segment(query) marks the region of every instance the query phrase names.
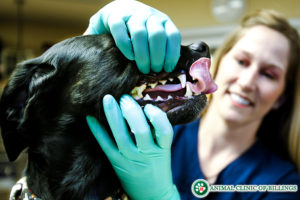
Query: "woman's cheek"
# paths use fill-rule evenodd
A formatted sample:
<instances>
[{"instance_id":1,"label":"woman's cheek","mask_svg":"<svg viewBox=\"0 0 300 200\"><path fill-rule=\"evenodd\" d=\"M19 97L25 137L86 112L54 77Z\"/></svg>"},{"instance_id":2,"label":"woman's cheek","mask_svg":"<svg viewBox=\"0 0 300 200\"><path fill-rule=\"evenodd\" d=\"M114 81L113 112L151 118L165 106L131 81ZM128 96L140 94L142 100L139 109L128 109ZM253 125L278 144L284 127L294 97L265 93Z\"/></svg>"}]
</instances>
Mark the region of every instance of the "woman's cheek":
<instances>
[{"instance_id":1,"label":"woman's cheek","mask_svg":"<svg viewBox=\"0 0 300 200\"><path fill-rule=\"evenodd\" d=\"M220 67L216 81L217 84L224 84L224 83L232 81L238 74L239 72L239 70L235 63L227 59L221 63Z\"/></svg>"},{"instance_id":2,"label":"woman's cheek","mask_svg":"<svg viewBox=\"0 0 300 200\"><path fill-rule=\"evenodd\" d=\"M281 95L283 92L284 88L284 84L279 82L278 83L274 82L267 81L263 80L264 81L260 81L258 85L260 89L259 90L260 96L264 104L268 104L271 106L274 104Z\"/></svg>"}]
</instances>

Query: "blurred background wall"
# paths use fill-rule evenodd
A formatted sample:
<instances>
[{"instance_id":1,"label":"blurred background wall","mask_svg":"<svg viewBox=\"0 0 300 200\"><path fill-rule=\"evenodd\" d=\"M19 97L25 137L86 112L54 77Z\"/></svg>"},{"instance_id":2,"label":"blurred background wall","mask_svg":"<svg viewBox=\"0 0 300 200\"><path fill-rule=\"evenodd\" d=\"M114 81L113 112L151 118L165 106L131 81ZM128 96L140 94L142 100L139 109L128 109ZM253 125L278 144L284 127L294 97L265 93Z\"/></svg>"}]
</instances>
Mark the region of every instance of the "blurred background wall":
<instances>
[{"instance_id":1,"label":"blurred background wall","mask_svg":"<svg viewBox=\"0 0 300 200\"><path fill-rule=\"evenodd\" d=\"M22 48L35 53L40 53L48 45L72 36L81 35L84 31L88 24L89 17L95 13L101 7L110 2L109 0L0 0L0 36L4 47L17 48L18 28L18 20L22 27L22 32L19 36L22 41ZM225 28L229 26L228 31L238 22L239 16L237 19L225 22L218 21L212 12L212 5L217 3L228 2L228 0L142 0L141 1L158 9L168 14L183 34L183 42L190 40L192 34L200 33L196 39L203 39L201 36L205 30L209 33L210 29L212 36L216 32L222 34L226 34ZM231 0L232 1L240 1L245 2L245 6L243 14L262 8L271 8L281 12L291 19L295 20L300 19L300 0ZM233 14L232 8L227 15Z\"/></svg>"},{"instance_id":2,"label":"blurred background wall","mask_svg":"<svg viewBox=\"0 0 300 200\"><path fill-rule=\"evenodd\" d=\"M102 7L111 1L109 0L0 0L0 92L6 81L8 76L15 66L16 62L40 55L44 51L53 44L69 37L79 35L83 33L88 25L89 18ZM140 0L143 2L168 14L180 30L185 44L195 42L202 40L208 43L212 48L216 48L223 40L227 33L235 27L242 15L259 9L266 8L274 9L283 13L290 21L295 26L300 30L300 0ZM11 164L7 162L3 147L4 146L0 145L0 199L7 199L8 192L12 184L21 174L26 158L22 157L16 164Z\"/></svg>"}]
</instances>

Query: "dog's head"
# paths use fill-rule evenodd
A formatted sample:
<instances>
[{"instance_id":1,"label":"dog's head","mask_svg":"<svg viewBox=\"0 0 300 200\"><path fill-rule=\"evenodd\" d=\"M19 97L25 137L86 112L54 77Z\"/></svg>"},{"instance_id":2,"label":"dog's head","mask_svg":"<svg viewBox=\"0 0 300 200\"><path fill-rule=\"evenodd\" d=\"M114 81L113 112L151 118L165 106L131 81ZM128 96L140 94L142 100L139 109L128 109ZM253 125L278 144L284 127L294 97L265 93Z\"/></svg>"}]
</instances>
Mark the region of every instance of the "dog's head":
<instances>
[{"instance_id":1,"label":"dog's head","mask_svg":"<svg viewBox=\"0 0 300 200\"><path fill-rule=\"evenodd\" d=\"M206 104L205 94L212 92L216 89L208 71L210 63L208 47L203 43L198 45L182 46L180 59L173 73L164 72L157 74L152 73L145 76L139 72L134 61L127 60L116 47L112 38L108 35L95 35L70 38L55 45L38 58L26 61L20 64L12 75L3 93L0 104L0 117L3 140L10 160L15 160L19 154L24 148L39 145L36 143L46 143L45 137L49 141L58 146L57 142L49 139L53 133L64 134L73 126L71 138L81 138L79 135L84 133L75 133L86 129L85 116L90 115L97 117L103 124L107 123L103 113L102 104L102 98L107 94L111 94L118 100L122 94L131 94L141 106L150 103L158 106L166 112L172 124L184 123L195 119L199 114Z\"/></svg>"}]
</instances>

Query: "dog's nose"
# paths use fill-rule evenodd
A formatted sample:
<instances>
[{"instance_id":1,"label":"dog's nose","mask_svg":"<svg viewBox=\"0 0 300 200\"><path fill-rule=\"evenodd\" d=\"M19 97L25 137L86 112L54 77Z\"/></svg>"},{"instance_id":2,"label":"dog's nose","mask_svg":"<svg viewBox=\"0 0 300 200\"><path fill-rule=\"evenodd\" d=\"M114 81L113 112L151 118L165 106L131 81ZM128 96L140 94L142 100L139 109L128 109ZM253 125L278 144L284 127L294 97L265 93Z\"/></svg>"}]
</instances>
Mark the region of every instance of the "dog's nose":
<instances>
[{"instance_id":1,"label":"dog's nose","mask_svg":"<svg viewBox=\"0 0 300 200\"><path fill-rule=\"evenodd\" d=\"M197 54L199 53L201 57L210 57L210 53L209 48L207 44L203 42L199 42L201 43L194 43L190 45L189 46L190 49L194 51L197 51L193 53Z\"/></svg>"}]
</instances>

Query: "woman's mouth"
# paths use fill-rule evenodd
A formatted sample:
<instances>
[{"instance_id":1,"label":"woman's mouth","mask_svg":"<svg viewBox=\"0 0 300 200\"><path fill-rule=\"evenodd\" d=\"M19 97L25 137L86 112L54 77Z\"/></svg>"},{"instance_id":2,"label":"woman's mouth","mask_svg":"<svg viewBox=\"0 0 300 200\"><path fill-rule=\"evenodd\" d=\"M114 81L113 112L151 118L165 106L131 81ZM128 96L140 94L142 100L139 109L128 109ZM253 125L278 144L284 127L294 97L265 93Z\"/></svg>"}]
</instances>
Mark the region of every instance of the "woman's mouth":
<instances>
[{"instance_id":1,"label":"woman's mouth","mask_svg":"<svg viewBox=\"0 0 300 200\"><path fill-rule=\"evenodd\" d=\"M240 95L236 93L229 93L231 99L234 105L241 107L245 107L254 106L254 103L250 100L247 98Z\"/></svg>"}]
</instances>

